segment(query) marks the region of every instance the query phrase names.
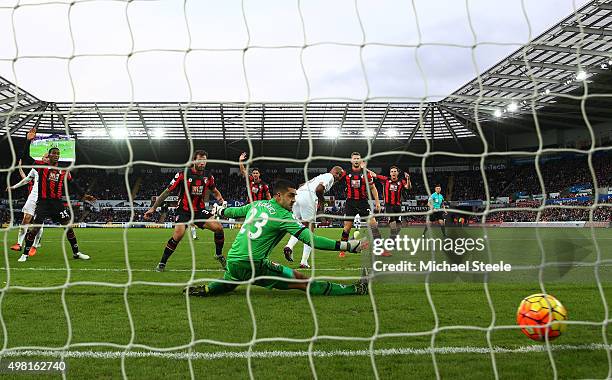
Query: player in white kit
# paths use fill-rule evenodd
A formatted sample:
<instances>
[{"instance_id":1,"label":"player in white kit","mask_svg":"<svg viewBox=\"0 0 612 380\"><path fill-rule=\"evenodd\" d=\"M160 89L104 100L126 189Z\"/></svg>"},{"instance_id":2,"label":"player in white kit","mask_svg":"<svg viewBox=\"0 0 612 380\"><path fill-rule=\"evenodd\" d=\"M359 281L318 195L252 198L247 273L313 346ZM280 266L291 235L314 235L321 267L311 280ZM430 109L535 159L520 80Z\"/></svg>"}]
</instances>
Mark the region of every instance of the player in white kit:
<instances>
[{"instance_id":1,"label":"player in white kit","mask_svg":"<svg viewBox=\"0 0 612 380\"><path fill-rule=\"evenodd\" d=\"M324 194L338 181L344 176L344 171L340 166L335 166L327 173L316 176L305 183L298 188L296 197L296 201L293 207L293 213L295 218L301 221L313 231L316 218L317 210L323 209L324 201ZM293 261L293 249L298 239L292 236L284 249L285 258L289 261ZM300 265L300 268L309 268L308 260L312 249L310 246L305 244Z\"/></svg>"},{"instance_id":2,"label":"player in white kit","mask_svg":"<svg viewBox=\"0 0 612 380\"><path fill-rule=\"evenodd\" d=\"M11 250L20 251L30 223L36 214L36 207L38 199L38 171L32 168L27 176L20 167L19 169L22 180L9 188L13 190L28 184L30 184L29 194L26 203L22 209L23 217L19 231L17 243L11 246ZM34 248L40 247L40 241L43 233L43 229L42 225L35 238L33 245ZM42 161L48 162L47 154L44 155ZM36 249L30 251L33 255L36 253ZM21 161L19 163L21 166Z\"/></svg>"}]
</instances>

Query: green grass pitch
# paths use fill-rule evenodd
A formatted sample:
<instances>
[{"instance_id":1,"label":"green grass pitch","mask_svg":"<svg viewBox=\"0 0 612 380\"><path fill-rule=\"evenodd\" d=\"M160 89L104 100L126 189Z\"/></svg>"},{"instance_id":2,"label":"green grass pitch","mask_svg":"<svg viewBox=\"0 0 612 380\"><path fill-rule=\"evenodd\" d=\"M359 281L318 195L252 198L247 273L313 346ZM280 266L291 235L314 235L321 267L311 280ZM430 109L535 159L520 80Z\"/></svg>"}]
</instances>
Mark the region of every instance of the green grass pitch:
<instances>
[{"instance_id":1,"label":"green grass pitch","mask_svg":"<svg viewBox=\"0 0 612 380\"><path fill-rule=\"evenodd\" d=\"M496 374L502 378L562 378L605 378L611 375L610 348L612 329L601 323L611 318L612 280L612 229L540 229L538 237L534 229L489 229L491 249L508 258L521 254L538 264L542 248L553 257L579 258L585 265L563 280L544 284L548 292L556 296L568 309L571 323L566 333L551 343L552 351L546 352L544 344L531 341L514 326L516 309L522 297L541 291L537 276L522 276L488 283L449 281L424 284L418 281L374 281L372 296L314 297L311 304L301 291L274 291L241 285L233 294L212 298L191 298L188 303L181 290L188 281L222 276L217 263L213 258L214 246L210 231L198 231L200 239L193 242L193 255L187 236L171 258L165 273L153 272L172 230L163 229L76 229L81 250L93 258L89 261L73 261L66 242L67 259L61 251L62 229L47 228L38 254L25 263L17 263L18 253L8 250L17 237L15 229L3 234L5 260L1 272L3 291L0 295L1 322L0 339L4 348L26 347L31 350L66 347L69 379L111 379L123 376L122 369L129 378L156 379L189 378L191 370L196 378L245 379L252 375L256 378L311 378L314 369L320 379L374 378L373 362L380 378L435 378L437 372L443 378L492 378ZM317 276L358 276L362 258L353 255L340 260L334 252L316 252ZM600 247L599 288L592 265L597 259L595 243ZM338 239L339 229L320 229L316 233ZM226 230L226 253L238 230ZM285 264L281 243L271 258ZM417 236L421 229L403 229L408 235ZM50 356L28 356L28 360L41 359L50 360ZM296 263L302 251L297 245Z\"/></svg>"}]
</instances>

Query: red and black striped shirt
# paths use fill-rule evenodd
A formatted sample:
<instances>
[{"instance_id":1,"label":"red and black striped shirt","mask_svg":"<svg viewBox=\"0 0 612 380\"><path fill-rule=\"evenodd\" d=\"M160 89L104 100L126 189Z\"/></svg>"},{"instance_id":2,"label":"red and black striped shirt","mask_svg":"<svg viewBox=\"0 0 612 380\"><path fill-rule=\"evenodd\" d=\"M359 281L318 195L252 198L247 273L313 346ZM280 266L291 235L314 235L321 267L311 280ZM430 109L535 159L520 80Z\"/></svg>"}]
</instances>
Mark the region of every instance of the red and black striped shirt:
<instances>
[{"instance_id":1,"label":"red and black striped shirt","mask_svg":"<svg viewBox=\"0 0 612 380\"><path fill-rule=\"evenodd\" d=\"M269 186L260 179L259 182L255 182L253 175L249 175L249 190L251 194L253 201L257 201L261 200L268 199L269 195ZM250 203L250 199L247 194L247 203Z\"/></svg>"},{"instance_id":2,"label":"red and black striped shirt","mask_svg":"<svg viewBox=\"0 0 612 380\"><path fill-rule=\"evenodd\" d=\"M371 185L373 182L373 177L368 173L364 173L363 169L353 170L349 173L347 173L345 177L347 192L347 199L360 200L368 200L368 193L365 185Z\"/></svg>"},{"instance_id":3,"label":"red and black striped shirt","mask_svg":"<svg viewBox=\"0 0 612 380\"><path fill-rule=\"evenodd\" d=\"M39 177L38 184L38 195L40 200L61 200L64 194L64 178L71 182L72 177L68 171L58 168L48 167L49 164L42 161L37 160L33 162L37 165L48 165L43 167L36 167Z\"/></svg>"},{"instance_id":4,"label":"red and black striped shirt","mask_svg":"<svg viewBox=\"0 0 612 380\"><path fill-rule=\"evenodd\" d=\"M386 205L401 205L401 196L406 184L407 183L405 179L400 179L392 180L391 178L381 175L377 175L376 178L383 184L384 192L384 200Z\"/></svg>"},{"instance_id":5,"label":"red and black striped shirt","mask_svg":"<svg viewBox=\"0 0 612 380\"><path fill-rule=\"evenodd\" d=\"M213 191L216 187L214 178L211 174L207 176L204 172L198 173L195 169L191 168L186 173L182 172L177 173L169 185L168 190L172 192L179 188L178 199L179 199L178 208L180 210L189 212L190 208L192 208L195 213L205 209L206 201L206 195L208 191ZM189 193L185 190L188 185ZM185 185L185 177L187 182ZM190 199L191 201L191 207L190 206Z\"/></svg>"}]
</instances>

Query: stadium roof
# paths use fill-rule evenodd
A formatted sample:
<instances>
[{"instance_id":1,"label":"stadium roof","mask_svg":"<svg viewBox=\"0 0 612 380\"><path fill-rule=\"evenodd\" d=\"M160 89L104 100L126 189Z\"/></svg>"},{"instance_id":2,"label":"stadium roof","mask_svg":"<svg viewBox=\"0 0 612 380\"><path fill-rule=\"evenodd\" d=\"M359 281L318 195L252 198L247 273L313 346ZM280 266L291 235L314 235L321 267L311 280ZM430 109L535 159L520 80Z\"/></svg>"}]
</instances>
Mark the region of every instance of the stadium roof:
<instances>
[{"instance_id":1,"label":"stadium roof","mask_svg":"<svg viewBox=\"0 0 612 380\"><path fill-rule=\"evenodd\" d=\"M197 139L241 139L246 135L254 139L294 139L305 138L310 135L314 138L330 138L337 134L345 138L380 138L413 139L431 138L432 129L434 138L460 138L474 135L465 124L450 112L439 107L434 103L425 104L411 103L288 103L284 104L238 103L90 103L63 104L48 103L46 115L28 120L22 118L11 124L22 133L29 126L37 124L41 129L61 131L64 127L60 117L64 115L71 132L81 137L94 138L124 137L126 133L132 138L157 138L162 137L172 139L181 139L187 136ZM418 128L421 120L425 128Z\"/></svg>"},{"instance_id":2,"label":"stadium roof","mask_svg":"<svg viewBox=\"0 0 612 380\"><path fill-rule=\"evenodd\" d=\"M477 136L475 125L478 121L486 127L490 122L525 129L524 121L532 118L532 107L536 109L541 123L559 125L559 117L581 120L580 100L597 90L608 89L599 79L609 78L612 65L612 0L595 0L586 5L441 101L422 103L373 102L361 103L340 102L282 103L62 103L44 102L0 77L0 123L8 127L9 135L22 136L34 125L45 131L64 131L67 124L69 132L81 138L98 139L118 138L147 139L182 139L189 137L196 139L233 140L244 138L278 140L307 138L378 139L401 140L408 143L414 139L457 139ZM589 97L589 109L604 118L609 116L609 100L601 96Z\"/></svg>"},{"instance_id":3,"label":"stadium roof","mask_svg":"<svg viewBox=\"0 0 612 380\"><path fill-rule=\"evenodd\" d=\"M612 66L612 0L597 0L589 3L504 59L439 103L456 110L463 109L468 115L474 115L476 105L482 121L496 119L495 112L501 112L502 117L526 113L531 114L532 105L536 110L557 105L562 98L571 99L570 93L587 94L583 89L585 82L590 93L597 89L598 76L609 73ZM516 110L511 112L508 108L513 102L516 106Z\"/></svg>"}]
</instances>

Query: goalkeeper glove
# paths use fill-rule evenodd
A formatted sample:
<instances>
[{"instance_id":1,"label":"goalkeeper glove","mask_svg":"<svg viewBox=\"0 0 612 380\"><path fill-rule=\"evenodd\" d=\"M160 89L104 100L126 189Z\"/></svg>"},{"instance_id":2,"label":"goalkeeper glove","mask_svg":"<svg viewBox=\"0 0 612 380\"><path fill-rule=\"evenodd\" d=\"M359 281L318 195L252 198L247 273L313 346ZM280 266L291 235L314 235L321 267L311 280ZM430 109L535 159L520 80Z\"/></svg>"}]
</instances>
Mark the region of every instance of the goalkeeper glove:
<instances>
[{"instance_id":1,"label":"goalkeeper glove","mask_svg":"<svg viewBox=\"0 0 612 380\"><path fill-rule=\"evenodd\" d=\"M294 261L293 256L293 252L291 248L289 247L284 247L284 255L287 261L292 262Z\"/></svg>"},{"instance_id":2,"label":"goalkeeper glove","mask_svg":"<svg viewBox=\"0 0 612 380\"><path fill-rule=\"evenodd\" d=\"M225 201L220 205L215 203L213 206L212 211L213 216L217 219L223 217L223 212L227 207L227 202Z\"/></svg>"},{"instance_id":3,"label":"goalkeeper glove","mask_svg":"<svg viewBox=\"0 0 612 380\"><path fill-rule=\"evenodd\" d=\"M347 251L352 253L356 253L361 251L363 249L367 248L367 246L366 241L358 240L351 240L347 241L341 241L340 243L339 250L342 251Z\"/></svg>"}]
</instances>

